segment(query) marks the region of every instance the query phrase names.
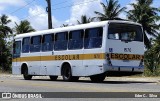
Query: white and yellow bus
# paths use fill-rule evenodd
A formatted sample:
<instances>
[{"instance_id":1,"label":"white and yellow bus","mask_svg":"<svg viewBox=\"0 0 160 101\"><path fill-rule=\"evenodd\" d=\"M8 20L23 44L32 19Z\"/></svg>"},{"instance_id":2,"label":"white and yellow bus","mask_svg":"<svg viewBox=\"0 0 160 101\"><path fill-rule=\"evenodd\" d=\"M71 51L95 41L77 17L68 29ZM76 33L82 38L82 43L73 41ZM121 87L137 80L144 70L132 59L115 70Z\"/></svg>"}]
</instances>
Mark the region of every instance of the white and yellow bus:
<instances>
[{"instance_id":1,"label":"white and yellow bus","mask_svg":"<svg viewBox=\"0 0 160 101\"><path fill-rule=\"evenodd\" d=\"M143 73L144 68L143 57L144 52L143 31L141 25L133 22L125 21L111 20L101 22L94 22L86 24L79 25L66 27L34 32L17 35L14 39L13 52L12 70L13 74L23 74L25 80L30 80L34 76L50 76L50 80L56 80L58 76L62 76L64 81L75 81L79 79L79 77L90 77L91 80L95 82L99 82L104 80L106 76L113 76L132 75L140 73Z\"/></svg>"}]
</instances>

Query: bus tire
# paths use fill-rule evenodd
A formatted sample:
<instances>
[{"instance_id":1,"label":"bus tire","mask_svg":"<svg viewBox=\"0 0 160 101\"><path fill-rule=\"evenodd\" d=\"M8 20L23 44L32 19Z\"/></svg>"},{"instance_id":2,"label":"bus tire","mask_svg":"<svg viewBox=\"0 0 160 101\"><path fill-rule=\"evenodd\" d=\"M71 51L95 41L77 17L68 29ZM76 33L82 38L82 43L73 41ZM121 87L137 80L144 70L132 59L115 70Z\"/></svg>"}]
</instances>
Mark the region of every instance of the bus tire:
<instances>
[{"instance_id":1,"label":"bus tire","mask_svg":"<svg viewBox=\"0 0 160 101\"><path fill-rule=\"evenodd\" d=\"M25 80L31 80L32 79L32 75L28 75L28 69L26 65L23 67L23 76Z\"/></svg>"},{"instance_id":2,"label":"bus tire","mask_svg":"<svg viewBox=\"0 0 160 101\"><path fill-rule=\"evenodd\" d=\"M96 83L100 82L103 82L105 78L105 75L103 74L98 74L100 75L96 75L90 76L91 81L94 82L98 82Z\"/></svg>"},{"instance_id":3,"label":"bus tire","mask_svg":"<svg viewBox=\"0 0 160 101\"><path fill-rule=\"evenodd\" d=\"M69 81L70 82L74 81L78 81L79 77L73 77L72 74L71 68L69 64L64 64L62 67L62 77L64 81Z\"/></svg>"},{"instance_id":4,"label":"bus tire","mask_svg":"<svg viewBox=\"0 0 160 101\"><path fill-rule=\"evenodd\" d=\"M59 76L49 76L51 81L56 81L58 77Z\"/></svg>"}]
</instances>

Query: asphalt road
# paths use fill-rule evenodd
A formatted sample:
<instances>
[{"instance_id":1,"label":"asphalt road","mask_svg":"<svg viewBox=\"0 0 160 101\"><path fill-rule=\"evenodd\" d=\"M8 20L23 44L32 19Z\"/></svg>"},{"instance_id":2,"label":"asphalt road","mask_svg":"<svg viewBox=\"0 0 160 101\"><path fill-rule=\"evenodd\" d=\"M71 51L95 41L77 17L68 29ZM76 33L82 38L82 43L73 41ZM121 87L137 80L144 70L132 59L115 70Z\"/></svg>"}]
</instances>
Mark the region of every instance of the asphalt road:
<instances>
[{"instance_id":1,"label":"asphalt road","mask_svg":"<svg viewBox=\"0 0 160 101\"><path fill-rule=\"evenodd\" d=\"M50 81L49 77L33 77L33 79L31 80L24 80L22 76L10 75L2 75L1 73L0 78L0 92L160 92L160 78L144 78L118 77L107 77L104 82L100 83L92 83L89 78L80 78L79 82L63 82L60 76L57 81ZM99 100L106 101L104 100L117 101L129 101L127 100L134 101L140 101L138 100L149 101L151 100L156 101L160 100L160 99L156 98L135 98L131 99L125 98L115 98L117 99L109 98L102 98L98 99L86 98L88 99L80 98L77 99L73 98L72 99L66 98L57 98L53 101L63 101L63 100L72 101L78 100L79 101L91 101L89 100L95 101ZM0 99L0 100L15 101L23 100L30 101L28 100L39 101L45 101L42 99ZM52 101L54 100L52 99L45 99L45 100L49 101L51 100Z\"/></svg>"}]
</instances>

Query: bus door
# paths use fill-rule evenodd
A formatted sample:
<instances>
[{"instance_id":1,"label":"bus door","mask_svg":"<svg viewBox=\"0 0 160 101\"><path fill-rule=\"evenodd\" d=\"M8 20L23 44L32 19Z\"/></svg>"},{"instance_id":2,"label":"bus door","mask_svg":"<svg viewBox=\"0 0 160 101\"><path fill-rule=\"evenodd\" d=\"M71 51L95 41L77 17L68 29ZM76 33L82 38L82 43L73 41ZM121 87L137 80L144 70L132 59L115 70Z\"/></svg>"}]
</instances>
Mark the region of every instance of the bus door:
<instances>
[{"instance_id":1,"label":"bus door","mask_svg":"<svg viewBox=\"0 0 160 101\"><path fill-rule=\"evenodd\" d=\"M54 35L52 34L45 34L47 35L43 35L42 41L42 45L41 49L42 47L41 54L41 63L40 74L43 75L55 75L56 71L56 69L53 62L54 60L53 56L54 58L53 44L54 46Z\"/></svg>"},{"instance_id":2,"label":"bus door","mask_svg":"<svg viewBox=\"0 0 160 101\"><path fill-rule=\"evenodd\" d=\"M21 52L21 41L14 41L13 48L13 54L12 58L13 56L12 63L12 70L13 74L20 74L21 72L21 67L20 69L21 65L21 58L20 60Z\"/></svg>"},{"instance_id":3,"label":"bus door","mask_svg":"<svg viewBox=\"0 0 160 101\"><path fill-rule=\"evenodd\" d=\"M86 73L85 72L86 76L92 75L97 73L97 74L102 72L100 68L101 68L103 64L102 59L102 39L103 31L103 27L99 27L95 28L90 28L85 30L84 45L84 53L83 66L85 67Z\"/></svg>"},{"instance_id":4,"label":"bus door","mask_svg":"<svg viewBox=\"0 0 160 101\"><path fill-rule=\"evenodd\" d=\"M83 57L82 59L83 55L83 42L84 30L81 29L79 30L70 31L69 35L68 48L69 51L68 52L69 56L68 54L68 60L71 60L72 70L72 75L75 76L85 76L84 73L85 75L84 71L85 73L85 68L83 66Z\"/></svg>"},{"instance_id":5,"label":"bus door","mask_svg":"<svg viewBox=\"0 0 160 101\"><path fill-rule=\"evenodd\" d=\"M26 59L30 62L28 62L29 68L28 66L29 70L29 74L35 75L39 75L40 74L41 60L41 36L34 36L32 37L31 37L30 52L27 57L29 57Z\"/></svg>"},{"instance_id":6,"label":"bus door","mask_svg":"<svg viewBox=\"0 0 160 101\"><path fill-rule=\"evenodd\" d=\"M142 58L143 58L144 50L143 35L141 26L137 25L122 23L110 23L108 29L108 34L107 47L108 47L107 51L109 52L112 65L113 66L131 67L139 67L141 60L143 61ZM131 70L136 68L130 68L130 71L133 71ZM125 69L124 67L123 69Z\"/></svg>"}]
</instances>

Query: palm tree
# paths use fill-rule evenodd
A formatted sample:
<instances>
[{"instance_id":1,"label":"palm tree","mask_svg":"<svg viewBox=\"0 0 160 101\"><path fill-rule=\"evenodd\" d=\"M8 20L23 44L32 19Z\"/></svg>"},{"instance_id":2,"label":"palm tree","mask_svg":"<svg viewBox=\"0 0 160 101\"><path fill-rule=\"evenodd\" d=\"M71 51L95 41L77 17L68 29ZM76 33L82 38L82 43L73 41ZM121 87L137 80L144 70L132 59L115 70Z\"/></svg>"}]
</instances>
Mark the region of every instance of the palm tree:
<instances>
[{"instance_id":1,"label":"palm tree","mask_svg":"<svg viewBox=\"0 0 160 101\"><path fill-rule=\"evenodd\" d=\"M21 21L19 25L15 22L16 26L14 28L14 32L15 30L16 34L19 34L31 32L35 31L36 30L31 27L33 26L31 26L29 21L25 20L23 21Z\"/></svg>"},{"instance_id":2,"label":"palm tree","mask_svg":"<svg viewBox=\"0 0 160 101\"><path fill-rule=\"evenodd\" d=\"M91 18L87 18L87 16L86 15L82 15L81 17L81 21L78 21L77 19L78 24L84 24L92 22L94 20Z\"/></svg>"},{"instance_id":3,"label":"palm tree","mask_svg":"<svg viewBox=\"0 0 160 101\"><path fill-rule=\"evenodd\" d=\"M110 1L106 0L107 5L106 5L103 3L101 3L101 5L103 9L103 13L95 11L95 15L96 14L99 16L95 18L99 19L100 21L109 20L114 20L115 19L119 20L122 19L118 17L120 13L121 13L127 8L123 7L121 8L120 4L118 4L118 0L108 0Z\"/></svg>"},{"instance_id":4,"label":"palm tree","mask_svg":"<svg viewBox=\"0 0 160 101\"><path fill-rule=\"evenodd\" d=\"M137 1L136 5L135 3L130 4L133 8L133 9L128 11L127 14L128 19L138 23L142 24L144 32L144 42L146 47L149 48L151 47L151 43L148 38L147 35L147 34L155 37L158 35L158 31L156 30L159 30L160 26L160 25L156 24L157 21L160 20L160 16L158 16L158 12L160 12L160 7L159 9L157 8L152 7L151 5L153 4L153 0L135 0Z\"/></svg>"},{"instance_id":5,"label":"palm tree","mask_svg":"<svg viewBox=\"0 0 160 101\"><path fill-rule=\"evenodd\" d=\"M0 36L4 38L5 37L10 33L12 34L12 29L6 25L12 21L8 19L8 16L4 15L3 14L0 18L0 34L3 34Z\"/></svg>"},{"instance_id":6,"label":"palm tree","mask_svg":"<svg viewBox=\"0 0 160 101\"><path fill-rule=\"evenodd\" d=\"M145 64L146 66L152 73L157 71L158 68L160 63L160 35L158 35L158 37L154 40L152 42L153 46L152 44L152 47L145 52L145 58L144 61L145 59Z\"/></svg>"},{"instance_id":7,"label":"palm tree","mask_svg":"<svg viewBox=\"0 0 160 101\"><path fill-rule=\"evenodd\" d=\"M70 25L66 24L61 25L63 26L59 26L62 27L68 27Z\"/></svg>"},{"instance_id":8,"label":"palm tree","mask_svg":"<svg viewBox=\"0 0 160 101\"><path fill-rule=\"evenodd\" d=\"M11 60L11 54L9 50L10 50L8 47L7 41L5 40L7 40L7 36L10 34L8 33L12 34L12 32L11 28L6 25L12 21L7 18L9 17L5 15L1 15L3 16L0 16L0 69L1 67L2 71L4 70L8 70L10 66L9 67Z\"/></svg>"}]
</instances>

